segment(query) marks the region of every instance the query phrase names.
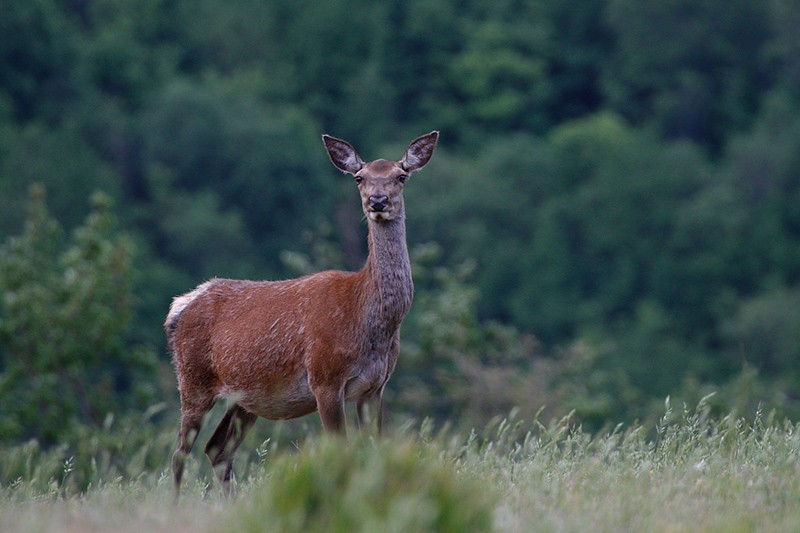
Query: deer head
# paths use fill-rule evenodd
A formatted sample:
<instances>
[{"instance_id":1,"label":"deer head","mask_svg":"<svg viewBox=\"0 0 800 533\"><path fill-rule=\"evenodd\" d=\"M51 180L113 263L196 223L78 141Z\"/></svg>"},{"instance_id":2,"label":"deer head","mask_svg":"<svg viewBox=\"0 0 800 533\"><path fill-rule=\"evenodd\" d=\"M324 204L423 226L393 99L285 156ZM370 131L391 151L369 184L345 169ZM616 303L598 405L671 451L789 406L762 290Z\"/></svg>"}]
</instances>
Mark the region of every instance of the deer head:
<instances>
[{"instance_id":1,"label":"deer head","mask_svg":"<svg viewBox=\"0 0 800 533\"><path fill-rule=\"evenodd\" d=\"M410 175L425 166L430 159L437 144L439 133L435 130L412 141L400 161L391 161L380 159L364 163L352 145L345 141L328 135L323 135L323 141L332 163L342 171L353 175L358 186L365 215L373 221L387 221L404 215L403 188Z\"/></svg>"}]
</instances>

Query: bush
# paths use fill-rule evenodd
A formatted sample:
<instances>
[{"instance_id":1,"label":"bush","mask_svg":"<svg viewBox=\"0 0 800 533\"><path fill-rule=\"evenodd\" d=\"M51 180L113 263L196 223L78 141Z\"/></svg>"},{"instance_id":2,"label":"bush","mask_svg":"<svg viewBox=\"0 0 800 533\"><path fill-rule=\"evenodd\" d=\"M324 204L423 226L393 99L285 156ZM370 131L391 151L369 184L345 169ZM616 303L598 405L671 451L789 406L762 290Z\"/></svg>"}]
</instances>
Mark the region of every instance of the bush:
<instances>
[{"instance_id":1,"label":"bush","mask_svg":"<svg viewBox=\"0 0 800 533\"><path fill-rule=\"evenodd\" d=\"M23 235L11 238L0 247L0 395L4 407L0 413L0 440L21 440L34 438L47 445L66 440L80 424L98 425L111 413L150 405L155 394L150 381L156 370L155 355L144 347L125 344L132 306L131 269L133 249L130 239L116 231L115 220L110 210L110 198L100 193L94 194L92 210L83 225L75 229L66 243L59 225L50 217L46 208L43 187L33 186L30 212Z\"/></svg>"},{"instance_id":2,"label":"bush","mask_svg":"<svg viewBox=\"0 0 800 533\"><path fill-rule=\"evenodd\" d=\"M387 439L377 443L364 439L348 442L337 439L324 439L311 444L297 455L281 456L269 465L262 487L250 486L251 495L241 504L241 512L231 513L237 518L234 524L226 523L224 529L239 531L262 531L267 523L269 531L453 531L487 531L491 529L494 496L477 479L457 470L455 464L436 456L433 451L410 441L397 443Z\"/></svg>"}]
</instances>

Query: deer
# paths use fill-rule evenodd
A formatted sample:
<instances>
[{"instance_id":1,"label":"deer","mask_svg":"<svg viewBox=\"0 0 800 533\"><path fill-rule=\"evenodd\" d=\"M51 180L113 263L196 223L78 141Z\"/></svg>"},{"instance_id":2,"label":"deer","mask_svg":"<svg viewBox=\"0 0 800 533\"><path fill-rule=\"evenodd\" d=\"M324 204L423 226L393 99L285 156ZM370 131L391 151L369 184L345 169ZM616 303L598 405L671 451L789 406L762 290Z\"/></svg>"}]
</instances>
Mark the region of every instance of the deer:
<instances>
[{"instance_id":1,"label":"deer","mask_svg":"<svg viewBox=\"0 0 800 533\"><path fill-rule=\"evenodd\" d=\"M365 428L365 407L374 408L378 435L383 431L383 392L398 360L401 324L412 304L414 290L407 244L403 190L410 175L427 165L439 140L438 130L412 140L400 161L380 159L365 163L350 143L329 135L321 136L331 164L344 173L352 175L358 188L368 231L368 253L363 268L356 272L326 270L294 279L278 281L257 281L214 278L173 299L164 326L177 378L181 412L177 447L171 458L175 495L179 494L186 459L198 437L204 418L219 399L226 398L228 407L204 449L223 494L232 495L234 455L258 417L270 420L294 419L318 411L324 433L345 435L345 403L355 402L358 429Z\"/></svg>"}]
</instances>

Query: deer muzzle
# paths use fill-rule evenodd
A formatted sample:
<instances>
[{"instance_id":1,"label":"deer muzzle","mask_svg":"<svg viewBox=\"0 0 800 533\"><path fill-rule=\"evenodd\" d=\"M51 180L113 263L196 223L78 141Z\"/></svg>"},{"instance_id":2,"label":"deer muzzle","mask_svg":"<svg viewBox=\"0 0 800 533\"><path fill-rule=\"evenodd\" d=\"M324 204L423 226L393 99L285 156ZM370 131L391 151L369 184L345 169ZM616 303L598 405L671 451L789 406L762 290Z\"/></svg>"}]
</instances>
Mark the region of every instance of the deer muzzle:
<instances>
[{"instance_id":1,"label":"deer muzzle","mask_svg":"<svg viewBox=\"0 0 800 533\"><path fill-rule=\"evenodd\" d=\"M377 213L385 211L388 205L388 196L384 195L379 196L373 195L368 197L368 210Z\"/></svg>"}]
</instances>

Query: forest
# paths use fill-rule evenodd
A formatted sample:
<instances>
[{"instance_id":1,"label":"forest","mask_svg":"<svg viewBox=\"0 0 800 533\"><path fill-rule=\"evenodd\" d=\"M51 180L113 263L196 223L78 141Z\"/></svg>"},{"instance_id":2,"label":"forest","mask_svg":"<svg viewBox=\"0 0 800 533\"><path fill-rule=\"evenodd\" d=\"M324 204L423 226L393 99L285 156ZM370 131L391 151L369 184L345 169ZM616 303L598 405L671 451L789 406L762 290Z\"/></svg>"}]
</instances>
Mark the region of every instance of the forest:
<instances>
[{"instance_id":1,"label":"forest","mask_svg":"<svg viewBox=\"0 0 800 533\"><path fill-rule=\"evenodd\" d=\"M325 132L350 141L366 159L399 158L410 139L435 129L442 133L435 157L406 187L409 244L416 288L414 307L404 323L401 358L385 395L391 425L427 418L469 429L513 412L525 420L570 416L588 431L657 418L667 397L693 405L705 397L718 413L768 411L800 419L800 48L799 0L605 0L384 0L192 0L0 0L0 437L2 443L40 442L44 447L77 440L133 412L173 430L178 420L177 391L162 327L171 299L212 277L284 279L323 269L360 269L366 256L366 228L352 181L331 167L319 137Z\"/></svg>"}]
</instances>

